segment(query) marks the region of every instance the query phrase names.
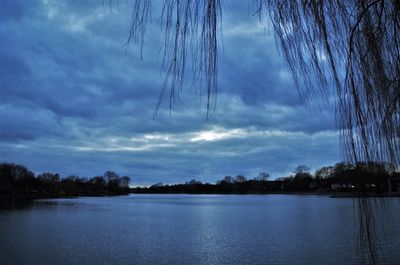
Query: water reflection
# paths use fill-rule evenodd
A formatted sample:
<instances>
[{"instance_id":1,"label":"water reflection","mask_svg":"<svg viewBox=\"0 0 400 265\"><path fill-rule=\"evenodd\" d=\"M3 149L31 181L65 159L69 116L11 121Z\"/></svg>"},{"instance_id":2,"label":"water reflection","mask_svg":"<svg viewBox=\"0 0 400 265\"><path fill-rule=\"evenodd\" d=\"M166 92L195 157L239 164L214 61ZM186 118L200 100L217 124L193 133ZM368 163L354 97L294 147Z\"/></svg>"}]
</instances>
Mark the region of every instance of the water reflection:
<instances>
[{"instance_id":1,"label":"water reflection","mask_svg":"<svg viewBox=\"0 0 400 265\"><path fill-rule=\"evenodd\" d=\"M0 254L2 265L39 264L65 265L70 264L200 264L357 264L353 199L334 199L322 196L246 195L135 195L118 197L38 200L21 210L0 212ZM381 243L385 252L386 264L400 264L400 258L396 252L400 247L400 233L398 225L400 218L399 207L392 207L392 219L383 219L386 233Z\"/></svg>"},{"instance_id":2,"label":"water reflection","mask_svg":"<svg viewBox=\"0 0 400 265\"><path fill-rule=\"evenodd\" d=\"M5 210L22 210L26 208L30 208L31 207L33 203L33 198L23 197L14 198L16 197L0 197L0 211Z\"/></svg>"}]
</instances>

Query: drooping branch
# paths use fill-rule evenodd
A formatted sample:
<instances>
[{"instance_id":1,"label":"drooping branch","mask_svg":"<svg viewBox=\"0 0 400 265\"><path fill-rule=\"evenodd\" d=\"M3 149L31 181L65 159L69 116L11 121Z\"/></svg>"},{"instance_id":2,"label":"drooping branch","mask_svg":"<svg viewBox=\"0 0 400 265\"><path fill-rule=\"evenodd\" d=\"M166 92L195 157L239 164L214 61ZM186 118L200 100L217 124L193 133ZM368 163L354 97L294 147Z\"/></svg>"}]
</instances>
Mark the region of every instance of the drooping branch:
<instances>
[{"instance_id":1,"label":"drooping branch","mask_svg":"<svg viewBox=\"0 0 400 265\"><path fill-rule=\"evenodd\" d=\"M162 68L165 73L165 78L157 104L154 116L156 116L166 91L169 90L170 108L184 86L185 76L189 62L190 74L192 81L192 87L199 88L205 83L207 94L207 102L206 107L207 113L213 105L217 90L218 35L221 28L222 15L221 4L220 0L163 0L161 9L160 20L164 35L162 48L163 52ZM151 4L151 0L134 0L134 7L129 37L127 44L132 40L139 42L142 47Z\"/></svg>"},{"instance_id":2,"label":"drooping branch","mask_svg":"<svg viewBox=\"0 0 400 265\"><path fill-rule=\"evenodd\" d=\"M257 12L266 12L271 18L278 42L297 87L304 95L312 100L320 96L325 97L333 94L337 100L337 120L344 148L345 159L355 162L360 161L381 161L400 166L400 45L400 2L395 0L355 1L318 1L314 0L288 1L256 0Z\"/></svg>"},{"instance_id":3,"label":"drooping branch","mask_svg":"<svg viewBox=\"0 0 400 265\"><path fill-rule=\"evenodd\" d=\"M362 161L381 161L400 167L400 31L400 2L395 0L383 0L367 1L363 0L347 1L329 1L307 0L290 1L278 0L257 0L257 12L265 12L271 17L278 42L297 87L303 94L312 100L320 97L335 96L337 105L337 123L340 130L345 159L355 162ZM379 264L374 214L376 208L370 198L360 197L358 200L359 244L363 264Z\"/></svg>"}]
</instances>

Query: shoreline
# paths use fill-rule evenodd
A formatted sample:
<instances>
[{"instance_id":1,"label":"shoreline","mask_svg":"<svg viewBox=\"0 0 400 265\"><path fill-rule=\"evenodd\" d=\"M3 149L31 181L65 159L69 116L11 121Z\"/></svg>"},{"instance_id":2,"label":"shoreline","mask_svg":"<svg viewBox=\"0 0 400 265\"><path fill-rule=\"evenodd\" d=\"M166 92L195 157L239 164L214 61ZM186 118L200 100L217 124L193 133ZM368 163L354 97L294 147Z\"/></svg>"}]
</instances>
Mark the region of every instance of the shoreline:
<instances>
[{"instance_id":1,"label":"shoreline","mask_svg":"<svg viewBox=\"0 0 400 265\"><path fill-rule=\"evenodd\" d=\"M400 197L400 193L396 192L390 193L366 193L366 194L354 192L270 192L256 193L258 192L252 193L207 193L185 192L157 192L132 192L131 194L155 194L159 195L164 194L179 195L177 194L198 195L306 195L304 196L311 195L317 195L328 196L332 198L347 198L368 197Z\"/></svg>"},{"instance_id":2,"label":"shoreline","mask_svg":"<svg viewBox=\"0 0 400 265\"><path fill-rule=\"evenodd\" d=\"M13 200L25 200L30 201L46 199L68 199L90 197L98 198L111 197L126 196L131 195L150 194L163 195L161 194L178 195L184 194L189 195L306 195L313 195L328 196L332 198L346 198L369 197L400 197L400 192L384 193L370 193L348 192L260 192L238 193L233 192L231 193L213 193L179 192L132 192L124 194L112 194L108 195L104 194L88 194L70 195L50 196L33 194L28 194L0 195L0 201Z\"/></svg>"}]
</instances>

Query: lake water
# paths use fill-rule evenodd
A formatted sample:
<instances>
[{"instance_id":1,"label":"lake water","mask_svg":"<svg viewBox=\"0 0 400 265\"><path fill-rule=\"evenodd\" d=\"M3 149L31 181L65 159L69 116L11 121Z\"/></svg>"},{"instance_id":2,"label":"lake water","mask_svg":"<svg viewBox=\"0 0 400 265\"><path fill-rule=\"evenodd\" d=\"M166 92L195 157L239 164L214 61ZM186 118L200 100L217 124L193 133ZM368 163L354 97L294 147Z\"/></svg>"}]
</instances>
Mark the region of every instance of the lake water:
<instances>
[{"instance_id":1,"label":"lake water","mask_svg":"<svg viewBox=\"0 0 400 265\"><path fill-rule=\"evenodd\" d=\"M0 265L61 265L82 264L87 265L152 264L252 264L357 264L357 248L354 199L348 198L330 198L326 196L266 195L132 195L117 197L85 198L38 200L25 207L0 211ZM383 264L400 264L400 204L398 198L388 198L385 205L390 207L390 218L387 211L379 211L379 233Z\"/></svg>"}]
</instances>

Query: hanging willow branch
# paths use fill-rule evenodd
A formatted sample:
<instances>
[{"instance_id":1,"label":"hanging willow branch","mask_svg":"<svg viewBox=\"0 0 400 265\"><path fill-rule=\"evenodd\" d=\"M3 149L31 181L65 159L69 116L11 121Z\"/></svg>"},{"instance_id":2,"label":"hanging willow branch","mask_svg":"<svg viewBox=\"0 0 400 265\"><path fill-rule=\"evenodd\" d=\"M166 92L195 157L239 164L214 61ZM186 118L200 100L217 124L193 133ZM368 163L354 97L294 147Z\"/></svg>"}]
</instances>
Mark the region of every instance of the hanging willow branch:
<instances>
[{"instance_id":1,"label":"hanging willow branch","mask_svg":"<svg viewBox=\"0 0 400 265\"><path fill-rule=\"evenodd\" d=\"M344 149L345 159L355 162L362 161L380 161L400 166L400 33L400 0L352 1L326 1L310 0L296 1L274 0L257 0L256 4L258 13L267 12L272 21L278 42L296 85L303 94L312 100L320 96L324 97L328 95L331 87L335 87L335 93L337 100L337 120Z\"/></svg>"},{"instance_id":2,"label":"hanging willow branch","mask_svg":"<svg viewBox=\"0 0 400 265\"><path fill-rule=\"evenodd\" d=\"M272 0L258 0L252 2L256 3L258 16L264 11L271 18L278 43L281 49L296 86L303 94L311 99L329 96L332 92L337 101L337 123L340 130L345 159L354 162L364 161L373 166L372 161L381 161L400 167L400 7L400 0L374 0L334 1L304 0L300 1ZM363 194L357 201L358 209L357 213L359 242L362 264L379 264L378 243L376 233L375 213L377 208L372 200ZM332 86L334 91L329 91Z\"/></svg>"},{"instance_id":3,"label":"hanging willow branch","mask_svg":"<svg viewBox=\"0 0 400 265\"><path fill-rule=\"evenodd\" d=\"M166 90L169 90L170 110L180 91L183 88L185 73L187 69L187 62L191 63L191 68L192 86L199 88L205 83L207 94L207 102L206 106L207 114L214 104L217 90L218 32L221 27L222 13L220 0L163 0L157 2L162 4L160 20L164 35L162 68L165 73L165 78L155 112L154 117L157 115L162 100L165 95ZM129 35L126 46L132 41L140 44L142 53L144 41L145 33L151 7L151 0L134 0L134 5Z\"/></svg>"}]
</instances>

